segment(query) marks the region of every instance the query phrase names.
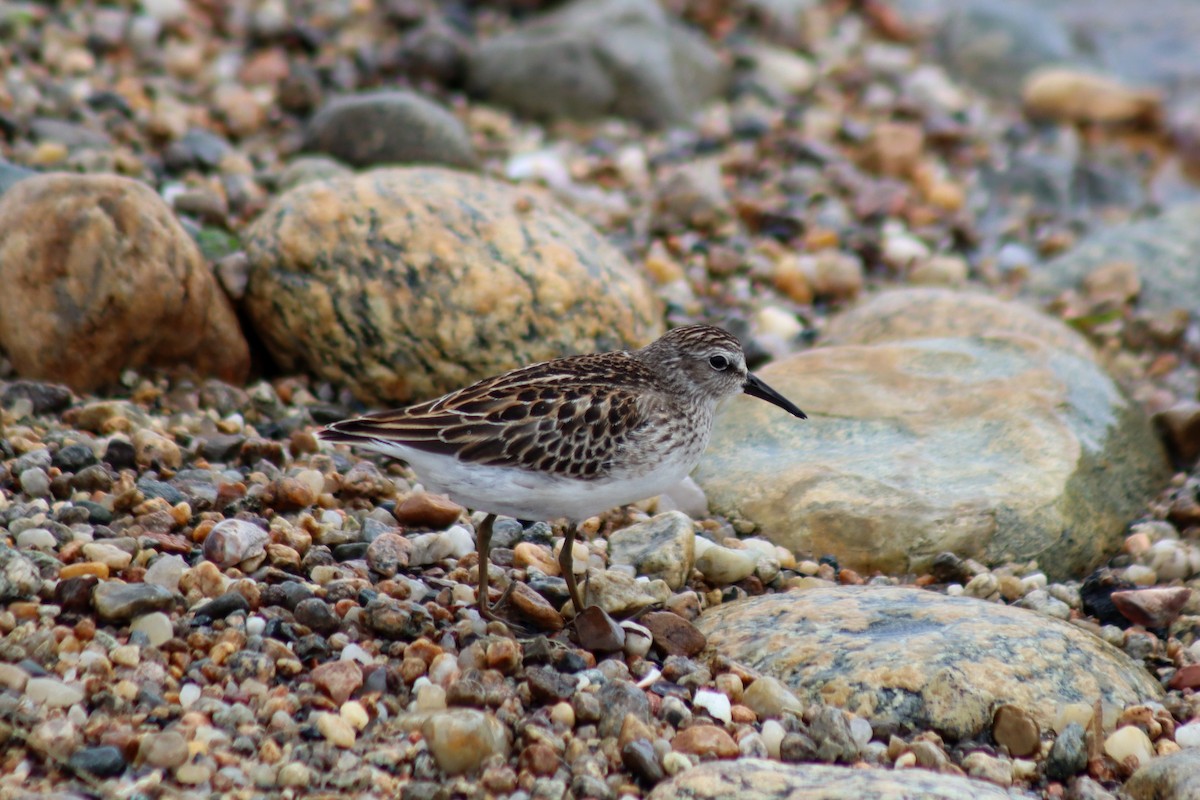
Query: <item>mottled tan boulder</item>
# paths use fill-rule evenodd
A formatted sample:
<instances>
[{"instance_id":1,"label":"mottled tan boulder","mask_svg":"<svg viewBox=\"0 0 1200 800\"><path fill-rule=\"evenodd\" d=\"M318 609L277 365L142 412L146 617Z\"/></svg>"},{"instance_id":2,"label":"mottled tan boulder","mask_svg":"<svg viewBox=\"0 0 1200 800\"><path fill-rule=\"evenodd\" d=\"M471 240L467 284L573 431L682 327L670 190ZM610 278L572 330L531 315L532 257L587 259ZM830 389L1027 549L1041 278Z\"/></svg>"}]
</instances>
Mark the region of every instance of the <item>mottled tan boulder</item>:
<instances>
[{"instance_id":1,"label":"mottled tan boulder","mask_svg":"<svg viewBox=\"0 0 1200 800\"><path fill-rule=\"evenodd\" d=\"M880 800L1009 800L1033 795L1008 791L984 781L953 775L945 775L922 769L892 770L877 768L856 768L818 764L787 764L763 759L748 758L730 762L713 762L701 764L657 785L647 800L725 800L736 797L740 800Z\"/></svg>"},{"instance_id":2,"label":"mottled tan boulder","mask_svg":"<svg viewBox=\"0 0 1200 800\"><path fill-rule=\"evenodd\" d=\"M116 382L123 370L145 368L213 375L230 382L244 381L249 368L249 349L231 305L196 246L161 198L143 183L115 175L46 174L20 181L0 199L0 344L22 377L65 383L77 391L89 391Z\"/></svg>"},{"instance_id":3,"label":"mottled tan boulder","mask_svg":"<svg viewBox=\"0 0 1200 800\"><path fill-rule=\"evenodd\" d=\"M993 710L1008 703L1029 714L1044 730L1051 727L1060 706L1070 703L1094 704L1098 700L1113 708L1162 698L1162 687L1141 665L1091 633L1063 621L1015 607L905 587L844 586L765 595L714 607L696 622L718 653L783 680L804 702L833 704L870 721L876 736L893 732L932 729L953 740L975 737L991 727Z\"/></svg>"},{"instance_id":4,"label":"mottled tan boulder","mask_svg":"<svg viewBox=\"0 0 1200 800\"><path fill-rule=\"evenodd\" d=\"M757 371L763 379L807 411L811 418L803 423L751 398L739 398L723 410L707 454L694 475L715 510L753 522L767 538L802 555L832 554L853 570L899 574L925 570L938 553L949 551L991 563L1035 560L1053 579L1081 575L1116 550L1126 527L1167 478L1167 461L1147 419L1091 357L1087 344L1064 325L1016 303L951 290L925 289L885 293L830 325L832 345L797 354Z\"/></svg>"},{"instance_id":5,"label":"mottled tan boulder","mask_svg":"<svg viewBox=\"0 0 1200 800\"><path fill-rule=\"evenodd\" d=\"M287 370L305 369L349 387L366 403L399 403L430 397L523 364L574 353L642 346L663 331L660 305L644 278L597 232L539 190L440 168L396 168L305 184L283 195L247 232L246 247L251 269L244 307L273 356Z\"/></svg>"}]
</instances>

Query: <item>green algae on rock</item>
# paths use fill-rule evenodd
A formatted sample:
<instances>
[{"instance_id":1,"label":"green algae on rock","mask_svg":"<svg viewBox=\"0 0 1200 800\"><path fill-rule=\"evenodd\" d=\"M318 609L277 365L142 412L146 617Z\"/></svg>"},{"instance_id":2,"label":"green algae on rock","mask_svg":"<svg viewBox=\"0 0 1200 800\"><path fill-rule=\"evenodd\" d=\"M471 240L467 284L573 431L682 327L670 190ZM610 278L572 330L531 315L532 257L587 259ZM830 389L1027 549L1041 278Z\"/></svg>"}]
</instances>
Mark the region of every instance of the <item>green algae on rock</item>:
<instances>
[{"instance_id":1,"label":"green algae on rock","mask_svg":"<svg viewBox=\"0 0 1200 800\"><path fill-rule=\"evenodd\" d=\"M575 215L557 206L543 191L441 168L396 168L304 184L283 195L246 233L250 276L244 303L249 316L274 358L287 370L308 369L325 379L347 385L364 403L405 402L430 397L524 364L575 353L638 347L662 333L661 307L644 279L609 242Z\"/></svg>"},{"instance_id":2,"label":"green algae on rock","mask_svg":"<svg viewBox=\"0 0 1200 800\"><path fill-rule=\"evenodd\" d=\"M991 726L993 710L1004 703L1020 707L1046 730L1063 704L1100 702L1115 708L1162 697L1162 687L1142 666L1089 632L1068 623L1019 608L911 588L846 586L805 590L761 596L714 607L695 623L719 653L780 679L805 702L833 704L870 721L876 734L933 728L953 740L975 737Z\"/></svg>"}]
</instances>

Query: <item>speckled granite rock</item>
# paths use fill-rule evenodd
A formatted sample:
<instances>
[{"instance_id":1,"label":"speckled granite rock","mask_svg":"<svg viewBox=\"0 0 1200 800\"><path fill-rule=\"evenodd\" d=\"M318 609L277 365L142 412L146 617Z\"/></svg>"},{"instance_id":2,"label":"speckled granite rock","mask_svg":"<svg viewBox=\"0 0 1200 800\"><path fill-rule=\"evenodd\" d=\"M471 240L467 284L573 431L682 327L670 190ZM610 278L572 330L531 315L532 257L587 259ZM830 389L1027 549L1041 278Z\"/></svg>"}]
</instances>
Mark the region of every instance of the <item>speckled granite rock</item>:
<instances>
[{"instance_id":1,"label":"speckled granite rock","mask_svg":"<svg viewBox=\"0 0 1200 800\"><path fill-rule=\"evenodd\" d=\"M1085 343L1066 326L1018 304L967 293L925 288L885 293L830 325L831 346L813 349L760 369L761 378L809 412L810 420L801 424L765 404L741 397L726 408L695 477L716 510L753 521L767 538L800 554L832 554L857 571L899 574L923 570L944 550L994 563L1035 559L1052 578L1079 575L1116 550L1127 524L1168 477L1165 455L1146 418L1092 359Z\"/></svg>"},{"instance_id":2,"label":"speckled granite rock","mask_svg":"<svg viewBox=\"0 0 1200 800\"><path fill-rule=\"evenodd\" d=\"M251 270L244 307L275 359L287 370L310 369L322 377L345 384L367 403L395 403L430 397L525 363L574 353L642 346L662 332L661 309L647 284L614 247L576 216L558 207L542 191L439 168L404 168L373 171L359 176L304 184L281 197L249 230L245 242Z\"/></svg>"},{"instance_id":3,"label":"speckled granite rock","mask_svg":"<svg viewBox=\"0 0 1200 800\"><path fill-rule=\"evenodd\" d=\"M648 796L648 800L723 800L733 797L745 800L915 800L1005 800L1033 795L1005 790L992 784L964 777L938 774L927 770L854 769L847 767L811 764L788 764L756 758L747 758L732 762L710 762L692 768L657 786Z\"/></svg>"},{"instance_id":4,"label":"speckled granite rock","mask_svg":"<svg viewBox=\"0 0 1200 800\"><path fill-rule=\"evenodd\" d=\"M963 597L956 598L917 589L894 587L836 587L761 596L712 608L696 622L713 647L726 656L782 679L803 701L834 704L871 721L875 734L932 728L953 740L975 736L990 726L993 709L1006 702L1025 710L1045 729L1051 725L1060 704L1105 702L1119 708L1129 703L1160 699L1163 689L1138 663L1093 635L1068 623L1021 609Z\"/></svg>"},{"instance_id":5,"label":"speckled granite rock","mask_svg":"<svg viewBox=\"0 0 1200 800\"><path fill-rule=\"evenodd\" d=\"M12 186L0 201L0 336L0 344L22 377L52 380L82 392L115 383L124 370L149 367L214 375L233 383L244 381L249 369L249 349L232 308L197 247L161 198L141 182L114 175L47 174L28 178Z\"/></svg>"},{"instance_id":6,"label":"speckled granite rock","mask_svg":"<svg viewBox=\"0 0 1200 800\"><path fill-rule=\"evenodd\" d=\"M1065 289L1078 287L1083 278L1097 268L1119 262L1127 262L1136 266L1141 288L1137 302L1138 307L1163 311L1180 308L1194 312L1200 305L1200 271L1195 268L1200 255L1200 204L1193 203L1172 208L1158 217L1099 229L1065 253L1042 266L1032 276L1029 288L1045 300Z\"/></svg>"},{"instance_id":7,"label":"speckled granite rock","mask_svg":"<svg viewBox=\"0 0 1200 800\"><path fill-rule=\"evenodd\" d=\"M1176 753L1154 759L1137 770L1125 785L1124 790L1132 800L1195 800L1200 797L1200 750L1189 748Z\"/></svg>"},{"instance_id":8,"label":"speckled granite rock","mask_svg":"<svg viewBox=\"0 0 1200 800\"><path fill-rule=\"evenodd\" d=\"M380 91L361 93L335 99L314 116L307 126L305 144L306 149L330 154L351 165L365 167L387 164L441 164L469 169L477 164L468 133L451 113L429 99L411 91Z\"/></svg>"},{"instance_id":9,"label":"speckled granite rock","mask_svg":"<svg viewBox=\"0 0 1200 800\"><path fill-rule=\"evenodd\" d=\"M483 42L469 59L468 79L471 90L489 100L534 117L585 119L611 115L622 116L655 126L686 123L690 115L723 90L728 71L706 40L673 18L654 0L578 0L529 22L513 32Z\"/></svg>"}]
</instances>

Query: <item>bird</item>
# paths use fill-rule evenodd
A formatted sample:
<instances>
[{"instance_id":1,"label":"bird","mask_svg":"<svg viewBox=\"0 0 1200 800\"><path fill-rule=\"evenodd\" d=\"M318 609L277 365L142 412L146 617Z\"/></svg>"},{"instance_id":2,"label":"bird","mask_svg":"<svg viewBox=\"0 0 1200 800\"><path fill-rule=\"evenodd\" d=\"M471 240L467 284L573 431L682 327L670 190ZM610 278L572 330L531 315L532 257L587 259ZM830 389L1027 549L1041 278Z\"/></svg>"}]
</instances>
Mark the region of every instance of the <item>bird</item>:
<instances>
[{"instance_id":1,"label":"bird","mask_svg":"<svg viewBox=\"0 0 1200 800\"><path fill-rule=\"evenodd\" d=\"M370 413L329 424L317 433L326 442L347 444L406 462L428 491L446 495L463 507L486 512L475 537L479 558L477 606L485 620L499 619L488 603L488 556L493 525L498 514L525 520L568 520L559 561L576 614L585 608L574 574L572 553L577 523L604 511L661 494L688 477L708 445L718 406L742 392L770 403L800 419L807 419L802 410L749 371L740 341L722 328L700 324L674 328L641 349L568 356L525 366L480 381L437 398L403 408Z\"/></svg>"}]
</instances>

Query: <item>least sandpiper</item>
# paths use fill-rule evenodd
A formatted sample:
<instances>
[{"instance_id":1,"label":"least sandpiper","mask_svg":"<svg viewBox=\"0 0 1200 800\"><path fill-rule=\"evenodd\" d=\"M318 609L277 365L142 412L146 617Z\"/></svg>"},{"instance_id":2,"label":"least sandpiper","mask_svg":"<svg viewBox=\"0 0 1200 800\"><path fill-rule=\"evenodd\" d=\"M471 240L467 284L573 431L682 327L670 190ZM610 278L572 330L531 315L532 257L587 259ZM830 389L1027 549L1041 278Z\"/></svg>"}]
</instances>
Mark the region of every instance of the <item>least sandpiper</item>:
<instances>
[{"instance_id":1,"label":"least sandpiper","mask_svg":"<svg viewBox=\"0 0 1200 800\"><path fill-rule=\"evenodd\" d=\"M429 401L398 410L379 412L334 423L318 433L328 441L351 444L405 461L430 491L446 494L461 505L487 513L476 536L479 556L478 607L484 618L495 618L488 604L488 556L493 522L499 514L530 520L569 520L559 559L576 614L584 608L573 570L575 523L606 510L660 494L683 480L695 467L708 443L718 403L742 392L767 401L803 419L803 411L748 371L739 340L719 328L703 325L676 328L642 349L561 358L519 368Z\"/></svg>"}]
</instances>

